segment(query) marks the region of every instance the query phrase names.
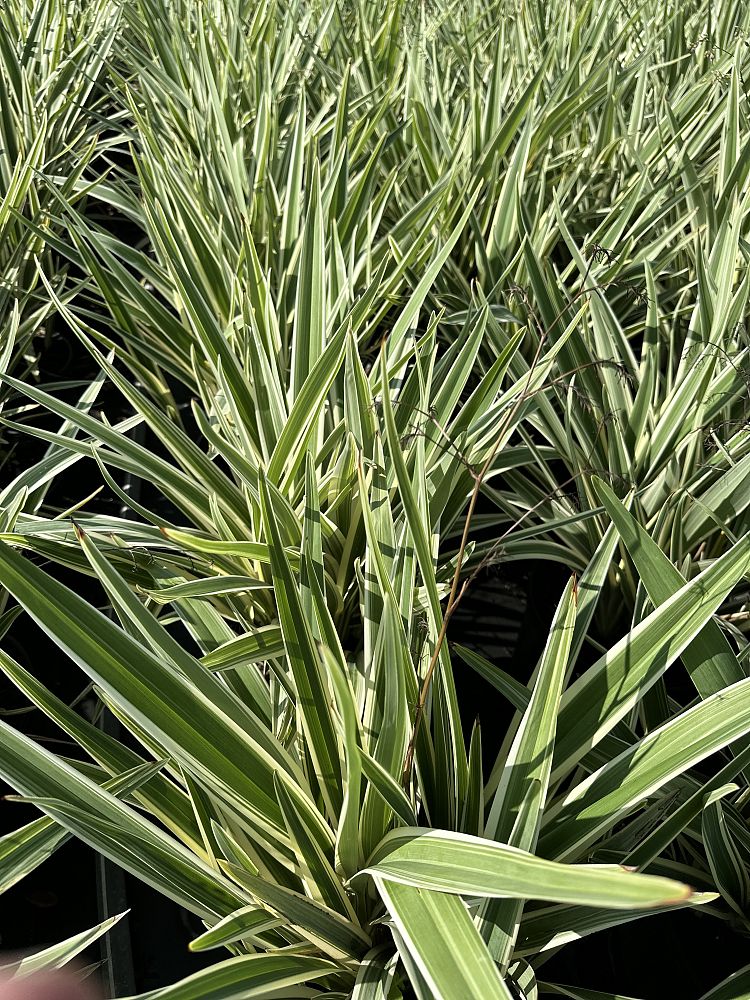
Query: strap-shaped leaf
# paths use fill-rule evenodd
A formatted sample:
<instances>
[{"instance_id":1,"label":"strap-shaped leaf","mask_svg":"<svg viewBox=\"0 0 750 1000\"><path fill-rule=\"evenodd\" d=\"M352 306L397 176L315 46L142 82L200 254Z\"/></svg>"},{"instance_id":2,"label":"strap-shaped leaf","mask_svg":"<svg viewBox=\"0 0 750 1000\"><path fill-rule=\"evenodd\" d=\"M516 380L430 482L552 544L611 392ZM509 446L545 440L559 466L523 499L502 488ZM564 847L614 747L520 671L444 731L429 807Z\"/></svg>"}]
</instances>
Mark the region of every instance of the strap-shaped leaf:
<instances>
[{"instance_id":1,"label":"strap-shaped leaf","mask_svg":"<svg viewBox=\"0 0 750 1000\"><path fill-rule=\"evenodd\" d=\"M701 997L701 1000L746 1000L750 995L750 965L746 965L732 974Z\"/></svg>"},{"instance_id":2,"label":"strap-shaped leaf","mask_svg":"<svg viewBox=\"0 0 750 1000\"><path fill-rule=\"evenodd\" d=\"M545 815L545 824L540 841L540 850L544 855L562 859L578 857L600 832L610 827L655 791L699 762L750 731L750 679L745 679L715 694L656 729L585 779L551 807Z\"/></svg>"},{"instance_id":3,"label":"strap-shaped leaf","mask_svg":"<svg viewBox=\"0 0 750 1000\"><path fill-rule=\"evenodd\" d=\"M309 201L303 237L296 296L294 333L292 340L292 373L291 400L295 399L324 351L326 328L326 293L325 238L320 185L320 163L316 160L313 165L313 174L309 189Z\"/></svg>"},{"instance_id":4,"label":"strap-shaped leaf","mask_svg":"<svg viewBox=\"0 0 750 1000\"><path fill-rule=\"evenodd\" d=\"M697 783L692 793L679 807L675 809L644 838L626 857L625 862L639 868L645 868L701 813L706 795L713 793L731 781L745 768L750 764L750 746L747 746L706 782Z\"/></svg>"},{"instance_id":5,"label":"strap-shaped leaf","mask_svg":"<svg viewBox=\"0 0 750 1000\"><path fill-rule=\"evenodd\" d=\"M69 833L49 818L43 817L0 837L0 893L4 893L54 853L56 849L70 837Z\"/></svg>"},{"instance_id":6,"label":"strap-shaped leaf","mask_svg":"<svg viewBox=\"0 0 750 1000\"><path fill-rule=\"evenodd\" d=\"M388 833L374 853L362 873L420 888L470 896L545 900L625 909L669 904L691 897L690 887L669 879L632 873L618 867L560 864L493 841L452 832L422 828L402 828Z\"/></svg>"},{"instance_id":7,"label":"strap-shaped leaf","mask_svg":"<svg viewBox=\"0 0 750 1000\"><path fill-rule=\"evenodd\" d=\"M357 924L351 922L338 913L302 894L270 882L230 865L233 876L262 904L284 918L298 934L302 935L334 959L346 960L355 955L367 953L372 944L369 935Z\"/></svg>"},{"instance_id":8,"label":"strap-shaped leaf","mask_svg":"<svg viewBox=\"0 0 750 1000\"><path fill-rule=\"evenodd\" d=\"M42 970L61 968L115 926L127 913L122 913L115 916L108 918L95 927L75 935L59 943L24 957L13 968L13 978L23 977ZM1 968L7 969L7 965Z\"/></svg>"},{"instance_id":9,"label":"strap-shaped leaf","mask_svg":"<svg viewBox=\"0 0 750 1000\"><path fill-rule=\"evenodd\" d=\"M309 981L314 981L337 972L338 968L334 963L313 957L279 954L257 954L231 958L200 971L172 985L132 997L127 1000L210 1000L248 1000L269 996L290 995L290 991Z\"/></svg>"},{"instance_id":10,"label":"strap-shaped leaf","mask_svg":"<svg viewBox=\"0 0 750 1000\"><path fill-rule=\"evenodd\" d=\"M719 790L707 797L701 824L708 862L717 887L731 908L741 916L746 912L750 895L750 879L743 855L733 835L721 802L725 790ZM729 785L726 790L733 790L737 787Z\"/></svg>"},{"instance_id":11,"label":"strap-shaped leaf","mask_svg":"<svg viewBox=\"0 0 750 1000\"><path fill-rule=\"evenodd\" d=\"M193 912L210 917L222 916L248 901L239 891L179 843L108 792L4 723L0 722L2 741L0 752L0 774L22 794L44 803L44 810L71 832L124 868L155 887Z\"/></svg>"},{"instance_id":12,"label":"strap-shaped leaf","mask_svg":"<svg viewBox=\"0 0 750 1000\"><path fill-rule=\"evenodd\" d=\"M512 1000L513 995L503 981L463 902L458 897L432 892L376 877L376 886L399 932L399 951L404 946L437 1000L454 1000L459 997L469 1000Z\"/></svg>"},{"instance_id":13,"label":"strap-shaped leaf","mask_svg":"<svg viewBox=\"0 0 750 1000\"><path fill-rule=\"evenodd\" d=\"M548 640L542 655L530 701L523 715L506 759L500 781L491 805L484 832L486 838L531 852L535 849L549 785L559 703L567 667L576 613L577 587L573 577L563 594L551 626ZM507 970L522 908L512 901L491 900L484 905L480 913L480 931L490 950L503 968Z\"/></svg>"},{"instance_id":14,"label":"strap-shaped leaf","mask_svg":"<svg viewBox=\"0 0 750 1000\"><path fill-rule=\"evenodd\" d=\"M14 885L37 867L69 839L70 833L50 818L42 817L0 838L0 895ZM144 763L100 784L113 794L123 797L130 794L152 778L162 768L164 762Z\"/></svg>"},{"instance_id":15,"label":"strap-shaped leaf","mask_svg":"<svg viewBox=\"0 0 750 1000\"><path fill-rule=\"evenodd\" d=\"M392 953L390 948L384 945L373 949L360 962L354 987L351 996L351 1000L387 1000L396 974L396 968L398 956Z\"/></svg>"},{"instance_id":16,"label":"strap-shaped leaf","mask_svg":"<svg viewBox=\"0 0 750 1000\"><path fill-rule=\"evenodd\" d=\"M225 594L239 594L259 590L270 590L270 585L256 578L233 575L218 575L213 577L187 581L162 588L148 591L149 597L158 603L170 603L177 600L210 597Z\"/></svg>"},{"instance_id":17,"label":"strap-shaped leaf","mask_svg":"<svg viewBox=\"0 0 750 1000\"><path fill-rule=\"evenodd\" d=\"M656 609L583 674L563 695L559 719L553 779L564 774L617 724L701 631L717 608L750 568L750 535L748 535Z\"/></svg>"},{"instance_id":18,"label":"strap-shaped leaf","mask_svg":"<svg viewBox=\"0 0 750 1000\"><path fill-rule=\"evenodd\" d=\"M255 940L262 937L264 933L284 924L284 920L255 905L249 905L241 908L223 918L202 934L190 942L189 947L191 951L204 951L228 945L244 939Z\"/></svg>"},{"instance_id":19,"label":"strap-shaped leaf","mask_svg":"<svg viewBox=\"0 0 750 1000\"><path fill-rule=\"evenodd\" d=\"M144 758L88 721L45 688L30 671L26 670L6 653L0 649L0 666L6 675L30 700L76 742L109 773L119 774L143 765ZM189 846L198 845L199 835L186 797L176 785L158 772L136 792L135 798Z\"/></svg>"},{"instance_id":20,"label":"strap-shaped leaf","mask_svg":"<svg viewBox=\"0 0 750 1000\"><path fill-rule=\"evenodd\" d=\"M0 579L45 631L54 638L98 685L182 764L201 777L236 808L253 816L274 839L287 840L273 788L273 770L299 775L298 770L270 732L245 709L241 728L237 719L235 703L216 678L196 664L189 679L166 658L157 658L84 600L4 544L0 546ZM189 658L185 653L180 667L188 668ZM100 561L100 571L105 572L105 560Z\"/></svg>"},{"instance_id":21,"label":"strap-shaped leaf","mask_svg":"<svg viewBox=\"0 0 750 1000\"><path fill-rule=\"evenodd\" d=\"M302 878L307 892L311 897L355 923L357 918L340 880L336 874L325 850L326 845L331 856L333 844L321 845L316 838L316 824L310 821L309 811L302 808L282 782L277 780L276 789L279 802L302 872Z\"/></svg>"},{"instance_id":22,"label":"strap-shaped leaf","mask_svg":"<svg viewBox=\"0 0 750 1000\"><path fill-rule=\"evenodd\" d=\"M260 483L263 523L269 547L277 608L287 656L297 694L297 709L308 744L311 759L329 811L336 816L340 813L342 801L340 758L337 735L331 712L332 693L329 689L321 659L312 636L310 626L304 614L298 583L292 571L282 545L270 485L263 476Z\"/></svg>"},{"instance_id":23,"label":"strap-shaped leaf","mask_svg":"<svg viewBox=\"0 0 750 1000\"><path fill-rule=\"evenodd\" d=\"M611 489L602 481L594 477L593 484L601 502L607 510L633 560L639 575L654 605L659 606L686 585L684 577L644 529L618 500ZM745 677L745 675L724 634L715 620L709 619L703 629L683 651L681 657L700 695L704 697Z\"/></svg>"},{"instance_id":24,"label":"strap-shaped leaf","mask_svg":"<svg viewBox=\"0 0 750 1000\"><path fill-rule=\"evenodd\" d=\"M255 631L229 640L203 656L201 660L204 666L213 671L228 670L241 665L258 663L281 655L285 652L281 629L276 625L266 625Z\"/></svg>"},{"instance_id":25,"label":"strap-shaped leaf","mask_svg":"<svg viewBox=\"0 0 750 1000\"><path fill-rule=\"evenodd\" d=\"M284 491L304 461L307 445L313 434L317 419L328 391L343 362L346 343L345 332L343 328L328 343L297 394L281 435L276 443L267 471L268 480Z\"/></svg>"}]
</instances>

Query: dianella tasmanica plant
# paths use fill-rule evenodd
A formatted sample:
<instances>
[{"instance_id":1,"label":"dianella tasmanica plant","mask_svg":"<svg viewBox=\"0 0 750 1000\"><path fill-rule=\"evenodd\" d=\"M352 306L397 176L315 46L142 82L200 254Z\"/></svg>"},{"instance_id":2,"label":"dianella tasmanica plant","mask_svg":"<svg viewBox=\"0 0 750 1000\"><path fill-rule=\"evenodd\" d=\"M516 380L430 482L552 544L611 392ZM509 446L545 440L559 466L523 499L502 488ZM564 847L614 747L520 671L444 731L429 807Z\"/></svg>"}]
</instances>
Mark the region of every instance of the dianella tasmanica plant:
<instances>
[{"instance_id":1,"label":"dianella tasmanica plant","mask_svg":"<svg viewBox=\"0 0 750 1000\"><path fill-rule=\"evenodd\" d=\"M104 70L102 117L114 139L98 151L100 172L68 187L43 170L44 219L12 217L46 252L33 258L37 293L96 371L76 397L20 372L3 375L4 426L45 446L0 492L1 635L24 613L52 638L128 734L122 741L87 720L2 649L0 668L86 755L65 759L0 721L0 775L45 815L0 841L0 888L13 885L73 835L186 908L206 925L190 948L218 951L215 964L149 998L315 997L402 1000L612 996L545 981L544 961L567 942L664 909L699 906L707 914L744 913L742 856L750 703L740 641L714 618L750 571L750 543L740 519L684 573L654 530L675 453L718 404L686 425L681 385L696 379L737 399L738 383L720 353L680 374L644 334L642 392L620 380L639 302L619 313L605 296L623 268L647 280L649 331L660 326L660 282L676 316L691 310L690 343L707 359L724 315L742 313L743 197L731 193L706 223L721 249L703 268L706 232L668 188L650 104L680 90L661 49L678 43L672 16L647 3L654 42L643 50L643 26L620 9L530 4L512 18L489 3L441 12L430 5L209 2L132 0L111 5L116 44ZM450 619L479 570L498 555L555 558L571 567L539 662L528 664L529 684L494 669L477 651L450 646ZM515 710L507 732L463 728L453 672L473 667L492 680ZM84 494L63 511L46 504L46 488L61 472L86 463L123 508L114 516ZM637 612L594 655L586 638L619 562ZM585 245L648 234L657 264L580 247L580 225L609 212ZM114 917L20 964L17 974L70 959L111 927ZM722 444L702 495L726 490L743 451ZM664 675L681 660L701 696L684 706L669 698ZM95 578L103 589L104 611L57 578L58 565ZM628 176L597 210L616 157L643 165L640 187ZM635 409L620 437L593 432L603 406ZM558 477L567 468L592 509L563 511ZM621 490L625 465L636 456L644 476ZM681 299L675 289L693 261L700 274ZM728 160L723 183L741 190L745 175ZM584 154L598 164L589 186L579 166ZM74 3L53 6L57 18L77 17ZM708 783L694 769L721 757ZM631 126L649 135L622 151ZM128 224L127 238L112 232L112 213ZM696 24L708 9L696 3L685 23ZM660 392L665 413L649 415Z\"/></svg>"},{"instance_id":2,"label":"dianella tasmanica plant","mask_svg":"<svg viewBox=\"0 0 750 1000\"><path fill-rule=\"evenodd\" d=\"M49 211L61 196L74 205L83 196L100 157L124 139L114 128L107 133L102 121L106 113L116 125L118 112L106 101L105 68L118 30L119 12L116 5L102 1L84 5L61 2L28 3L24 0L10 0L0 8L0 262L0 323L2 327L0 373L34 374L39 345L55 333L54 305L39 281L40 264L50 273L55 269L46 236L55 234ZM61 294L66 269L59 261L53 280ZM0 442L0 468L5 467L9 454Z\"/></svg>"}]
</instances>

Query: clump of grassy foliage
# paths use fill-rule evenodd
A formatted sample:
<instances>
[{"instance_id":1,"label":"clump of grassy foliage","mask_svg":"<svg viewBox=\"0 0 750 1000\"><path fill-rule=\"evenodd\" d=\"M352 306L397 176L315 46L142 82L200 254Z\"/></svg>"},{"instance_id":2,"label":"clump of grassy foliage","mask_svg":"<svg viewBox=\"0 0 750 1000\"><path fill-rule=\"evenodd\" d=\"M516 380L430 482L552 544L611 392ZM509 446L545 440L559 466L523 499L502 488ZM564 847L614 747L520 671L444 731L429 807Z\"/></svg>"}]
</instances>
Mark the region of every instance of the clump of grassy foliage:
<instances>
[{"instance_id":1,"label":"clump of grassy foliage","mask_svg":"<svg viewBox=\"0 0 750 1000\"><path fill-rule=\"evenodd\" d=\"M0 492L1 634L23 609L77 664L135 742L119 742L60 701L34 673L0 650L2 671L87 754L87 761L63 759L1 721L0 773L45 815L1 842L0 887L13 885L73 834L187 908L207 925L190 947L230 951L205 971L149 997L511 998L608 996L545 982L543 962L564 943L670 907L746 922L750 841L746 826L750 719L742 586L750 567L746 353L749 17L741 3L642 4L631 12L618 3L417 5L397 0L320 3L173 0L20 0L2 13L19 30L2 42L1 99L22 109L5 117L5 198L3 395L3 424L48 446ZM575 573L562 594L542 657L521 681L450 641L450 618L481 569L504 559L556 559ZM21 363L32 332L50 314L88 351L97 374L74 404ZM515 709L508 732L485 734L462 726L453 673L474 667ZM121 516L98 512L85 496L63 513L46 504L46 488L59 472L85 460L125 506ZM35 555L97 578L112 612L107 616L41 567ZM20 967L65 962L111 926L110 920ZM686 705L674 700L667 671L681 661L697 692ZM105 383L123 400L119 407L95 413ZM719 995L740 1000L742 974ZM695 767L711 758L709 783Z\"/></svg>"}]
</instances>

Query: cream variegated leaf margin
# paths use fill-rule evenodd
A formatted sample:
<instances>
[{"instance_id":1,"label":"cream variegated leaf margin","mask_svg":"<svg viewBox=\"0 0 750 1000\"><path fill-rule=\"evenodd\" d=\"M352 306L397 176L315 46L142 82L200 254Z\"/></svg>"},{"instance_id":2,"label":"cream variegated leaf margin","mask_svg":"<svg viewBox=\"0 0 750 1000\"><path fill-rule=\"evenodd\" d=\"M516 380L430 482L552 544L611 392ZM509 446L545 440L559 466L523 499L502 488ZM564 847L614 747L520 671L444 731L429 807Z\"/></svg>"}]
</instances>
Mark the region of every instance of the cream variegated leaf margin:
<instances>
[{"instance_id":1,"label":"cream variegated leaf margin","mask_svg":"<svg viewBox=\"0 0 750 1000\"><path fill-rule=\"evenodd\" d=\"M602 992L534 981L537 953L652 912L695 905L746 924L748 706L746 607L750 433L747 428L749 143L747 139L750 9L738 0L624 6L619 0L525 3L508 19L492 0L463 4L253 2L249 0L5 0L0 13L0 461L0 641L15 641L18 615L32 617L129 733L121 743L45 688L40 664L0 653L4 676L77 747L68 760L0 721L0 774L46 815L0 841L0 888L9 888L74 834L202 919L194 949L230 948L232 957L155 994L174 999L322 995L360 1000L542 994L601 1000ZM479 615L461 637L446 598L457 564L456 594L515 561L554 560L570 575L539 663L494 664ZM466 717L460 694L467 665L498 691L514 712L508 731ZM684 665L699 698L691 703L671 681ZM81 596L83 574L100 584L96 606ZM90 359L92 378L78 382L78 356ZM731 979L712 994L735 1000ZM56 366L69 345L76 367ZM94 492L76 491L83 468ZM480 499L467 527L469 497Z\"/></svg>"}]
</instances>

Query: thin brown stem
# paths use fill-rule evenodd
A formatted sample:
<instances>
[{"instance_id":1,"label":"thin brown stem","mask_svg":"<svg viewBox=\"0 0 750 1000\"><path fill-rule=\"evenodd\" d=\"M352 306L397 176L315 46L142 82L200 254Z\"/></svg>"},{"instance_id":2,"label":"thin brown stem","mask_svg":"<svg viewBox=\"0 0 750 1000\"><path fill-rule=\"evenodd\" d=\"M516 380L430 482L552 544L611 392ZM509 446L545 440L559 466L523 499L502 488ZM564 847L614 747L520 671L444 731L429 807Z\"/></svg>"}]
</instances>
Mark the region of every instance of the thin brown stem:
<instances>
[{"instance_id":1,"label":"thin brown stem","mask_svg":"<svg viewBox=\"0 0 750 1000\"><path fill-rule=\"evenodd\" d=\"M539 361L547 335L542 332L528 375L526 386L502 423L494 444L480 470L474 477L474 487L470 498L446 608L436 642L421 688L417 702L411 737L407 749L403 772L403 784L407 785L410 778L418 733L431 683L447 633L447 629L452 616L466 591L465 585L459 592L459 584L465 551L468 543L472 520L481 490L482 484L502 444L506 432L521 407L528 397L530 383Z\"/></svg>"}]
</instances>

